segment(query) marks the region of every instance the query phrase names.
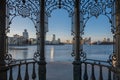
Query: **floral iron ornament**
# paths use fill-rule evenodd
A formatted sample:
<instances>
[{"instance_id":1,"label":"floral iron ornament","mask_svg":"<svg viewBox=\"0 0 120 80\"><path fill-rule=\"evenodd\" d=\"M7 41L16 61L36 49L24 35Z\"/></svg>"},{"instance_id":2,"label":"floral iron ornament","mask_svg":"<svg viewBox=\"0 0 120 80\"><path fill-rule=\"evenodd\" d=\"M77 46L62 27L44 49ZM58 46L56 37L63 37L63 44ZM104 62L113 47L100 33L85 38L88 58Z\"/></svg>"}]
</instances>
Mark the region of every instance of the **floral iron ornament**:
<instances>
[{"instance_id":1,"label":"floral iron ornament","mask_svg":"<svg viewBox=\"0 0 120 80\"><path fill-rule=\"evenodd\" d=\"M39 0L7 0L7 15L6 13L7 19L7 24L10 25L11 24L13 19L17 16L22 16L23 18L27 18L26 17L30 19L30 21L31 19L35 26L37 22L37 18L40 11L39 7L40 3ZM8 26L7 26L8 28L7 29L11 28ZM35 27L36 29L36 26Z\"/></svg>"},{"instance_id":2,"label":"floral iron ornament","mask_svg":"<svg viewBox=\"0 0 120 80\"><path fill-rule=\"evenodd\" d=\"M84 28L86 24L89 19L94 16L95 17L97 18L101 15L105 15L108 19L111 25L111 30L114 34L115 28L114 23L114 19L112 19L116 16L114 16L115 14L113 13L115 13L114 9L115 3L114 5L115 1L116 0L81 0L81 1L80 5L81 3L80 9L82 16L83 14L83 19L84 23L83 26Z\"/></svg>"},{"instance_id":3,"label":"floral iron ornament","mask_svg":"<svg viewBox=\"0 0 120 80\"><path fill-rule=\"evenodd\" d=\"M56 9L61 9L61 8L66 10L69 14L70 18L72 16L74 8L74 0L46 0L45 4L46 2L46 12L49 17L51 16L51 12Z\"/></svg>"}]
</instances>

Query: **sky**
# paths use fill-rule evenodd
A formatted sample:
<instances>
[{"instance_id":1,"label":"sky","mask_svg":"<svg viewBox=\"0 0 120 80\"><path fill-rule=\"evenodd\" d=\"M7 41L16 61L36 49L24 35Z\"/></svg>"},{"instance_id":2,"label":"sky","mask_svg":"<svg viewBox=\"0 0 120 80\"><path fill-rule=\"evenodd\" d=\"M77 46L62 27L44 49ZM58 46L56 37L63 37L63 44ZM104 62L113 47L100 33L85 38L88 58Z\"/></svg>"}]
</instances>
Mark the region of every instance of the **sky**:
<instances>
[{"instance_id":1,"label":"sky","mask_svg":"<svg viewBox=\"0 0 120 80\"><path fill-rule=\"evenodd\" d=\"M72 40L73 36L71 34L71 17L69 17L69 15L67 11L62 9L56 9L58 10L54 10L51 14L51 17L49 17L48 26L48 30L49 30L46 34L46 40L47 40L51 41L52 39L52 35L54 34L56 35L56 39L60 38L62 42L66 42L66 40ZM83 37L86 38L91 37L92 41L96 41L100 40L101 41L105 38L111 38L112 40L111 26L110 28L109 19L108 21L107 17L103 16L99 16L98 18L93 17L88 21L84 30L84 34ZM22 32L25 30L23 29L27 29L30 38L35 38L36 36L36 30L34 26L34 25L31 20L27 18L22 18L20 15L19 17L15 17L13 20L11 25L10 26L10 33L8 33L8 36L13 36L13 34L23 35L22 34Z\"/></svg>"}]
</instances>

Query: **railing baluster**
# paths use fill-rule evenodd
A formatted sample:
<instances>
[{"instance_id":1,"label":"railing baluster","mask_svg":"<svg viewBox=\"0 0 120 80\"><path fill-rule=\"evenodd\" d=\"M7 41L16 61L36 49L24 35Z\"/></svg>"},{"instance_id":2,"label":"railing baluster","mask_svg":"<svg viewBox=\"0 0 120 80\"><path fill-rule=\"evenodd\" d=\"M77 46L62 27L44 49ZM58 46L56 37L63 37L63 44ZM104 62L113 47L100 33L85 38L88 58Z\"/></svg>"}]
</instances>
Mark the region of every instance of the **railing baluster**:
<instances>
[{"instance_id":1,"label":"railing baluster","mask_svg":"<svg viewBox=\"0 0 120 80\"><path fill-rule=\"evenodd\" d=\"M82 80L82 63L80 63L80 72L81 70L80 75L80 80Z\"/></svg>"},{"instance_id":2,"label":"railing baluster","mask_svg":"<svg viewBox=\"0 0 120 80\"><path fill-rule=\"evenodd\" d=\"M91 73L91 80L97 80L95 79L94 68L94 64L92 64L92 66L91 70L92 68Z\"/></svg>"},{"instance_id":3,"label":"railing baluster","mask_svg":"<svg viewBox=\"0 0 120 80\"><path fill-rule=\"evenodd\" d=\"M17 80L22 80L21 73L21 62L18 67L18 75Z\"/></svg>"},{"instance_id":4,"label":"railing baluster","mask_svg":"<svg viewBox=\"0 0 120 80\"><path fill-rule=\"evenodd\" d=\"M35 80L36 76L35 67L35 63L33 63L33 70L32 75L32 79Z\"/></svg>"},{"instance_id":5,"label":"railing baluster","mask_svg":"<svg viewBox=\"0 0 120 80\"><path fill-rule=\"evenodd\" d=\"M103 80L102 68L102 67L99 63L100 69L99 73L100 71L99 76L99 80Z\"/></svg>"},{"instance_id":6,"label":"railing baluster","mask_svg":"<svg viewBox=\"0 0 120 80\"><path fill-rule=\"evenodd\" d=\"M25 76L24 80L29 80L28 68L28 63L26 63L26 67Z\"/></svg>"},{"instance_id":7,"label":"railing baluster","mask_svg":"<svg viewBox=\"0 0 120 80\"><path fill-rule=\"evenodd\" d=\"M12 73L12 67L10 67L10 71L9 80L13 80L13 74L12 76L13 71Z\"/></svg>"},{"instance_id":8,"label":"railing baluster","mask_svg":"<svg viewBox=\"0 0 120 80\"><path fill-rule=\"evenodd\" d=\"M109 67L108 69L108 80L112 80L111 75L111 71Z\"/></svg>"},{"instance_id":9,"label":"railing baluster","mask_svg":"<svg viewBox=\"0 0 120 80\"><path fill-rule=\"evenodd\" d=\"M88 76L87 69L87 64L85 62L85 67L84 76L84 80L88 80Z\"/></svg>"}]
</instances>

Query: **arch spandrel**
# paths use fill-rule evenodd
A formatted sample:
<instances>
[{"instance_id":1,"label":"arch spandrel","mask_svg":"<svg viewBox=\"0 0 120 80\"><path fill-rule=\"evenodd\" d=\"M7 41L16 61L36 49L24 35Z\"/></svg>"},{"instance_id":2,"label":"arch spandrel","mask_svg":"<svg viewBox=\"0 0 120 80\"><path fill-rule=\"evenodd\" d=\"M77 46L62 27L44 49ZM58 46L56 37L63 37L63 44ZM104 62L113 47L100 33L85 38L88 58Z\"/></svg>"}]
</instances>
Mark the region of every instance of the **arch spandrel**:
<instances>
[{"instance_id":1,"label":"arch spandrel","mask_svg":"<svg viewBox=\"0 0 120 80\"><path fill-rule=\"evenodd\" d=\"M80 20L80 24L82 21L82 26L84 28L88 20L92 17L96 17L96 18L100 16L98 15L104 15L108 18L111 25L111 28L113 32L115 32L115 28L114 21L115 23L114 19L115 21L114 15L115 13L113 9L114 7L115 0L81 0L80 5L80 16L81 14L80 18L82 15L82 20L81 22ZM41 27L36 24L40 23L40 19L39 21L38 18L40 14L40 1L38 0L7 0L7 4L9 13L8 14L9 22L10 23L6 22L10 25L12 21L13 18L17 16L22 16L24 18L28 17L28 18L32 20L35 25L36 30L37 32L39 28L36 27ZM73 17L74 16L75 0L45 0L45 14L49 17L51 16L51 12L56 9L61 9L61 8L66 10L69 14L70 17ZM81 17L80 19L81 20ZM82 31L83 33L83 30Z\"/></svg>"},{"instance_id":2,"label":"arch spandrel","mask_svg":"<svg viewBox=\"0 0 120 80\"><path fill-rule=\"evenodd\" d=\"M7 32L9 32L9 30L10 26L9 26L12 22L12 21L15 17L20 16L24 18L26 18L26 17L30 19L33 23L35 25L36 31L38 31L36 27L36 23L38 23L37 20L38 15L40 12L39 6L40 4L39 0L7 0L7 14L6 15L7 19L6 17L7 21Z\"/></svg>"},{"instance_id":3,"label":"arch spandrel","mask_svg":"<svg viewBox=\"0 0 120 80\"><path fill-rule=\"evenodd\" d=\"M80 12L83 16L83 22L84 22L83 26L84 28L88 20L92 17L96 17L97 19L100 15L104 15L109 19L109 23L111 24L111 29L114 33L115 29L114 20L115 14L114 16L115 10L114 11L115 4L115 0L81 0L81 1L80 5L81 3L80 10L82 12Z\"/></svg>"},{"instance_id":4,"label":"arch spandrel","mask_svg":"<svg viewBox=\"0 0 120 80\"><path fill-rule=\"evenodd\" d=\"M46 12L49 17L51 16L51 12L56 9L62 9L60 8L67 10L67 11L69 14L69 16L72 16L74 9L74 0L46 0Z\"/></svg>"}]
</instances>

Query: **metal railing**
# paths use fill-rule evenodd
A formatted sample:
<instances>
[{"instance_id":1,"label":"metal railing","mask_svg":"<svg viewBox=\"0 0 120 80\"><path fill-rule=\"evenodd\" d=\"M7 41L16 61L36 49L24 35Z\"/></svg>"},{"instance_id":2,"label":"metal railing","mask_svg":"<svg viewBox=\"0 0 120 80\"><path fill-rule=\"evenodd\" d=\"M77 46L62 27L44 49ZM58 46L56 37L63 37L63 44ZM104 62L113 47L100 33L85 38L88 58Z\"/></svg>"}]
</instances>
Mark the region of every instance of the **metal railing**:
<instances>
[{"instance_id":1,"label":"metal railing","mask_svg":"<svg viewBox=\"0 0 120 80\"><path fill-rule=\"evenodd\" d=\"M35 80L37 78L37 74L36 74L38 70L36 69L38 69L36 64L38 63L33 60L35 59L26 59L24 60L16 60L15 63L8 65L6 66L8 67L7 76L8 80Z\"/></svg>"},{"instance_id":2,"label":"metal railing","mask_svg":"<svg viewBox=\"0 0 120 80\"><path fill-rule=\"evenodd\" d=\"M84 60L86 61L81 61L81 79L84 80L114 80L114 76L112 75L114 75L113 68L108 62L109 61L104 61L89 59ZM15 60L14 63L12 63L8 65L5 66L8 68L7 73L7 80L38 80L38 66L37 61L36 61L33 59L24 59L20 60Z\"/></svg>"},{"instance_id":3,"label":"metal railing","mask_svg":"<svg viewBox=\"0 0 120 80\"><path fill-rule=\"evenodd\" d=\"M106 61L95 60L91 59L86 59L84 62L83 60L81 64L82 68L81 66L82 71L82 75L81 76L83 80L114 80L114 76L113 78L114 72L112 70L112 66Z\"/></svg>"}]
</instances>

